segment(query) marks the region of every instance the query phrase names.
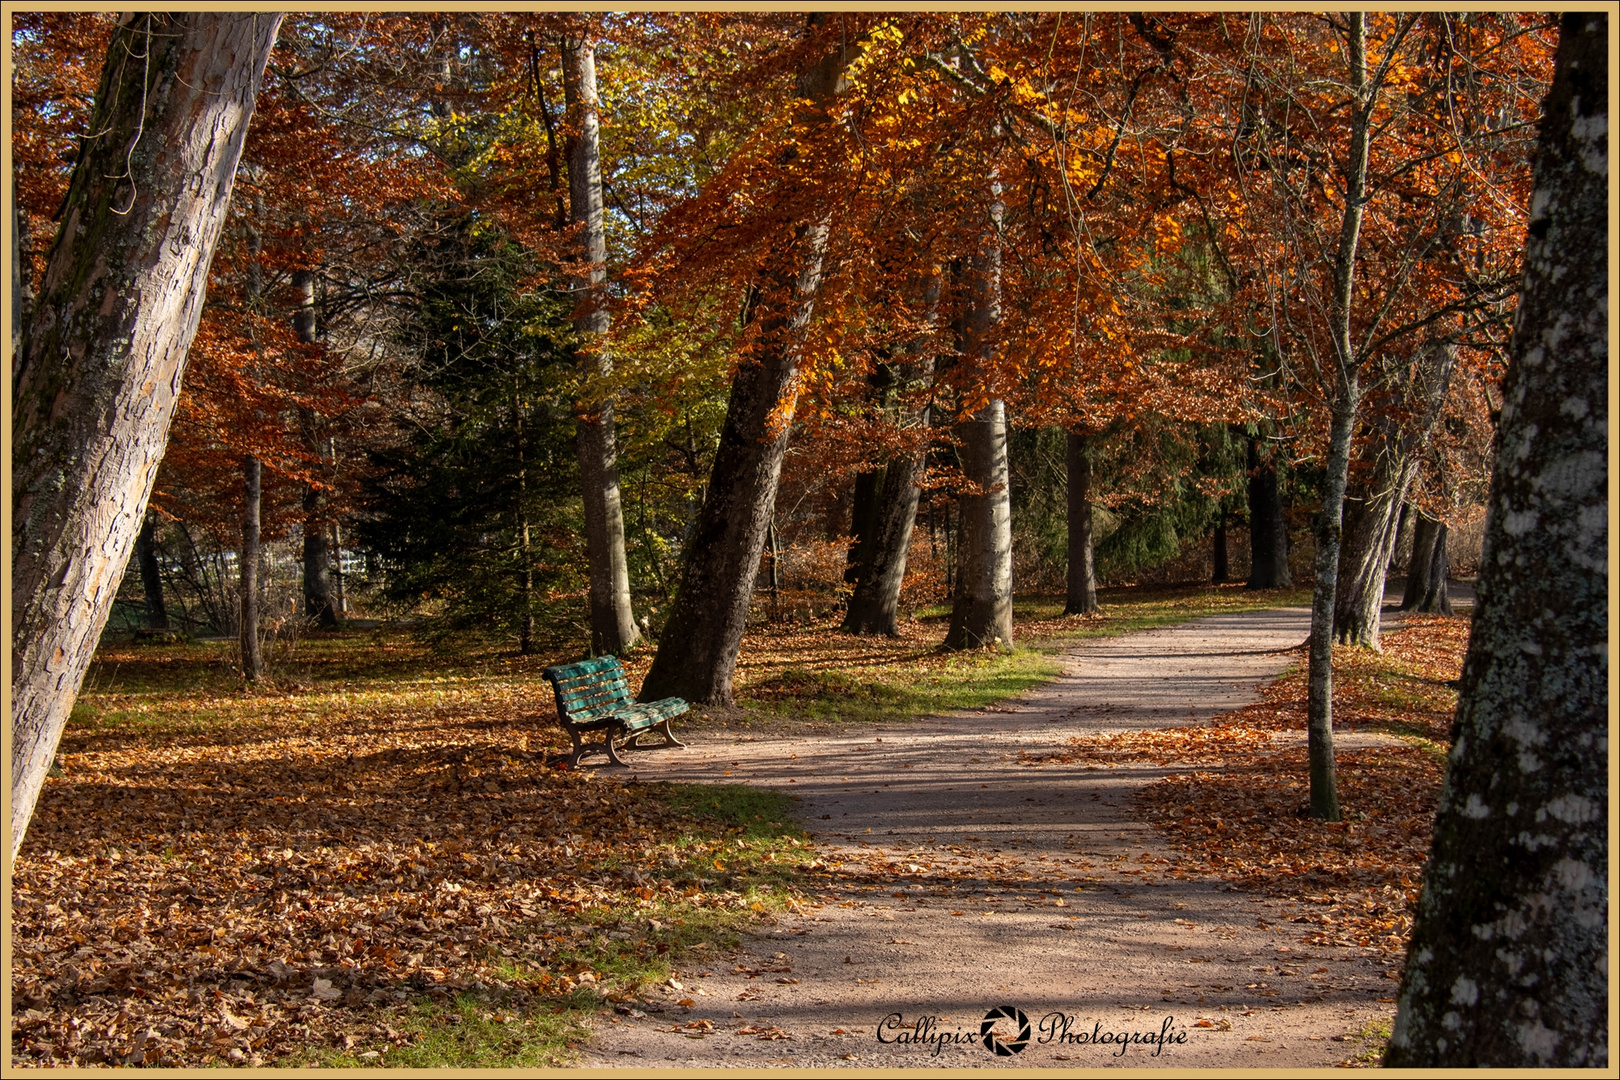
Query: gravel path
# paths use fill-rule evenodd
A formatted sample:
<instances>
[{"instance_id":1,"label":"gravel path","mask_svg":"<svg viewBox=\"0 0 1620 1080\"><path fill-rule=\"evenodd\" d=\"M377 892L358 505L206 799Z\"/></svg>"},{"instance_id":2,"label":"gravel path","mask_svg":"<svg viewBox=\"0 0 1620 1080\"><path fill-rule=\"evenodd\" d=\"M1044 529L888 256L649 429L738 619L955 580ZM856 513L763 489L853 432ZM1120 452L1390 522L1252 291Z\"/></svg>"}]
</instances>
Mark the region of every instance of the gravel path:
<instances>
[{"instance_id":1,"label":"gravel path","mask_svg":"<svg viewBox=\"0 0 1620 1080\"><path fill-rule=\"evenodd\" d=\"M590 1066L743 1067L1318 1067L1339 1064L1363 1049L1363 1031L1392 1017L1395 986L1373 950L1303 946L1286 904L1235 891L1219 879L1178 872L1176 854L1127 810L1133 790L1165 774L1165 767L1020 766L1020 757L1084 734L1200 722L1251 701L1255 686L1281 672L1308 631L1308 610L1302 608L1224 615L1076 647L1058 680L987 710L900 725L851 727L839 733L770 738L696 732L687 749L635 757L640 779L752 783L792 793L824 863L843 865L832 891L749 940L740 953L688 967L630 1011L598 1021L583 1064ZM977 1038L988 1010L1021 1010L1031 1027L1022 1051L997 1057ZM1138 1036L1122 1052L1114 1033ZM1016 1015L996 1030L1015 1036Z\"/></svg>"}]
</instances>

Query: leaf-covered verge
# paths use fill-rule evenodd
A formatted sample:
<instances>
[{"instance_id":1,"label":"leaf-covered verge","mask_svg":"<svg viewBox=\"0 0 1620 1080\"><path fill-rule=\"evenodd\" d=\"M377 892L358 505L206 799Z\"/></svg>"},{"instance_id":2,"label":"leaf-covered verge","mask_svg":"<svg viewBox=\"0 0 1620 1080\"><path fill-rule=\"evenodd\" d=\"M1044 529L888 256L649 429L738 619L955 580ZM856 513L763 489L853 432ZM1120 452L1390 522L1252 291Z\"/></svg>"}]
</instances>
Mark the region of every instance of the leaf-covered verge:
<instances>
[{"instance_id":1,"label":"leaf-covered verge","mask_svg":"<svg viewBox=\"0 0 1620 1080\"><path fill-rule=\"evenodd\" d=\"M475 647L455 656L404 635L353 632L305 637L267 685L245 691L222 643L104 647L83 692L13 876L14 1062L21 1064L340 1064L484 1066L566 1064L585 1017L608 1004L633 1008L637 987L671 978L674 964L722 951L746 927L827 886L783 795L744 788L629 784L606 771L557 769L563 743L541 667L571 656L519 657ZM828 622L757 627L744 642L741 711L690 722L766 727L784 721L884 720L984 705L1050 678L1060 642L1276 602L1279 595L1191 588L1106 591L1103 616L1062 618L1060 600L1019 602L1019 635L1040 645L1013 653L939 654L940 616L907 623L900 639L832 634ZM651 659L645 649L625 658L635 683Z\"/></svg>"},{"instance_id":2,"label":"leaf-covered verge","mask_svg":"<svg viewBox=\"0 0 1620 1080\"><path fill-rule=\"evenodd\" d=\"M1139 795L1139 809L1188 859L1183 870L1218 874L1231 882L1290 901L1303 945L1369 947L1381 950L1396 980L1409 939L1457 705L1456 687L1470 626L1465 618L1406 615L1403 627L1384 633L1382 654L1351 646L1335 646L1335 728L1338 733L1375 732L1398 736L1402 743L1338 751L1337 766L1345 821L1324 823L1309 816L1305 741L1306 674L1299 666L1263 690L1259 701L1206 725L1075 739L1065 751L1048 758L1100 769L1113 762L1138 762L1182 768L1146 787Z\"/></svg>"},{"instance_id":3,"label":"leaf-covered verge","mask_svg":"<svg viewBox=\"0 0 1620 1080\"><path fill-rule=\"evenodd\" d=\"M424 687L359 690L345 709L300 695L197 699L190 717L181 694L131 694L125 716L72 728L13 878L14 1062L21 1064L222 1064L541 1065L565 1063L585 1015L670 975L672 962L697 947L723 948L750 923L795 904L797 867L810 858L785 796L742 788L639 785L547 763L560 741L525 717L515 687L489 680L475 690L427 679Z\"/></svg>"}]
</instances>

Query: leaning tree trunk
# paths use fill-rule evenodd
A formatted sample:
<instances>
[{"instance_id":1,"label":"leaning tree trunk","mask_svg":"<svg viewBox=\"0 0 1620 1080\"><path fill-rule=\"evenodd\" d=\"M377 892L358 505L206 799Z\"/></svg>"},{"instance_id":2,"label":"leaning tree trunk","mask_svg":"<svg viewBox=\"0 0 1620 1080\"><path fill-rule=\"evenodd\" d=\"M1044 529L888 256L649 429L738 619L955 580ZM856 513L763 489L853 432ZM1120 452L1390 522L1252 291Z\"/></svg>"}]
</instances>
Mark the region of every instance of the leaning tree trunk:
<instances>
[{"instance_id":1,"label":"leaning tree trunk","mask_svg":"<svg viewBox=\"0 0 1620 1080\"><path fill-rule=\"evenodd\" d=\"M951 623L944 644L945 649L995 648L1010 649L1013 643L1012 601L1013 597L1010 481L1005 404L994 397L959 426L964 477L974 487L960 497L960 554L958 586L953 601ZM1003 208L999 184L992 178L993 198L980 252L970 260L969 308L966 314L963 355L980 364L982 373L988 375L1001 321L1001 262L1000 229Z\"/></svg>"},{"instance_id":2,"label":"leaning tree trunk","mask_svg":"<svg viewBox=\"0 0 1620 1080\"><path fill-rule=\"evenodd\" d=\"M586 390L579 404L576 426L576 455L580 466L586 529L592 655L617 654L634 647L640 636L633 615L624 533L621 491L616 461L613 396L607 385L613 367L602 341L610 323L605 304L606 259L594 43L586 39L570 39L563 44L565 102L572 132L567 143L571 220L580 227L581 295L573 322L579 338L578 363Z\"/></svg>"},{"instance_id":3,"label":"leaning tree trunk","mask_svg":"<svg viewBox=\"0 0 1620 1080\"><path fill-rule=\"evenodd\" d=\"M1367 489L1357 498L1347 500L1340 572L1335 601L1335 635L1339 642L1379 649L1380 617L1389 563L1397 544L1401 512L1407 492L1444 402L1456 353L1455 344L1437 341L1424 349L1413 377L1403 379L1400 399L1390 403L1397 416L1385 421L1383 437L1377 440L1377 457Z\"/></svg>"},{"instance_id":4,"label":"leaning tree trunk","mask_svg":"<svg viewBox=\"0 0 1620 1080\"><path fill-rule=\"evenodd\" d=\"M302 505L304 511L302 551L304 616L323 628L335 628L339 621L332 580L332 552L329 539L328 496L318 484L306 484ZM294 331L301 345L317 344L315 298L315 273L308 268L293 271L291 283L297 301L292 318ZM308 447L319 461L331 443L321 438L320 425L315 412L305 409L301 417Z\"/></svg>"},{"instance_id":5,"label":"leaning tree trunk","mask_svg":"<svg viewBox=\"0 0 1620 1080\"><path fill-rule=\"evenodd\" d=\"M1609 453L1607 15L1565 14L1537 157L1524 281L1501 412L1482 568L1451 753L1409 952L1397 1018L1385 1064L1403 1068L1610 1068L1608 840L1608 457Z\"/></svg>"},{"instance_id":6,"label":"leaning tree trunk","mask_svg":"<svg viewBox=\"0 0 1620 1080\"><path fill-rule=\"evenodd\" d=\"M227 206L246 127L281 15L198 13L125 15L115 29L88 128L99 135L82 143L43 283L15 368L13 409L12 746L11 848L17 852L142 521L202 304L208 269Z\"/></svg>"},{"instance_id":7,"label":"leaning tree trunk","mask_svg":"<svg viewBox=\"0 0 1620 1080\"><path fill-rule=\"evenodd\" d=\"M1087 434L1071 431L1066 434L1067 495L1066 508L1068 534L1067 549L1067 596L1064 615L1094 614L1101 611L1096 594L1092 510L1090 494L1091 468Z\"/></svg>"},{"instance_id":8,"label":"leaning tree trunk","mask_svg":"<svg viewBox=\"0 0 1620 1080\"><path fill-rule=\"evenodd\" d=\"M783 456L792 427L782 419L794 402L799 336L809 321L820 282L830 221L800 225L769 258L747 316L755 328L751 346L738 364L708 486L686 549L681 582L640 696L645 699L673 696L708 705L729 706L733 703L732 678L768 527L771 520ZM832 123L829 107L842 83L842 72L862 47L843 44L798 80L798 95L807 102L803 122L822 129Z\"/></svg>"},{"instance_id":9,"label":"leaning tree trunk","mask_svg":"<svg viewBox=\"0 0 1620 1080\"><path fill-rule=\"evenodd\" d=\"M1251 562L1250 576L1246 584L1249 589L1291 588L1292 582L1287 559L1287 539L1275 463L1270 459L1260 457L1258 438L1250 437L1248 445L1248 492Z\"/></svg>"}]
</instances>

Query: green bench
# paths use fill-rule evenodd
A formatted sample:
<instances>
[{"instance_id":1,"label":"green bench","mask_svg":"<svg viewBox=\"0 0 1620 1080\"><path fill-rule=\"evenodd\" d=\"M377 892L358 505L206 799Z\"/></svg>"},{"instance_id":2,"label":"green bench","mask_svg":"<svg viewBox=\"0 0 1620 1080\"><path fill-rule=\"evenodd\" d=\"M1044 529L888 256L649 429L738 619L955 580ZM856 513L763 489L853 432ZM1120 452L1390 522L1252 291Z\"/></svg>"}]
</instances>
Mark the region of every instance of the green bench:
<instances>
[{"instance_id":1,"label":"green bench","mask_svg":"<svg viewBox=\"0 0 1620 1080\"><path fill-rule=\"evenodd\" d=\"M624 765L616 749L637 750L684 746L673 736L669 720L690 710L687 702L677 697L642 704L632 700L623 666L614 656L605 656L565 665L547 667L542 674L553 686L559 720L572 739L573 750L568 759L571 767L577 767L581 757L590 752L604 752L613 764ZM662 736L662 742L641 744L641 737L653 731Z\"/></svg>"}]
</instances>

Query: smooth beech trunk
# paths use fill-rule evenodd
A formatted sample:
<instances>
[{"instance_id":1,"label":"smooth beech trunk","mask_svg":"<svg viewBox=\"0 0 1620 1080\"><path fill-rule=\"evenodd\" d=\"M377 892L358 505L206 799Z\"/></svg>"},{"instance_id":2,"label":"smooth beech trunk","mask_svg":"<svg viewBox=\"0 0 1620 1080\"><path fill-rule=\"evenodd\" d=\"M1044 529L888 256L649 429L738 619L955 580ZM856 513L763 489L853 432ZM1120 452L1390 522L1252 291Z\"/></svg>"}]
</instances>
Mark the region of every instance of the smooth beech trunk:
<instances>
[{"instance_id":1,"label":"smooth beech trunk","mask_svg":"<svg viewBox=\"0 0 1620 1080\"><path fill-rule=\"evenodd\" d=\"M587 39L568 39L563 46L565 103L569 122L568 163L571 221L580 228L581 294L573 324L580 341L577 357L585 392L577 407L576 454L580 468L586 530L592 655L618 654L633 647L640 639L632 608L619 475L617 469L613 395L607 385L613 366L602 340L610 324L605 304L606 259L599 135L599 119L594 44Z\"/></svg>"},{"instance_id":2,"label":"smooth beech trunk","mask_svg":"<svg viewBox=\"0 0 1620 1080\"><path fill-rule=\"evenodd\" d=\"M1540 138L1522 292L1503 395L1478 594L1450 755L1386 1064L1400 1069L1612 1068L1610 1015L1609 776L1609 395L1608 14L1566 14Z\"/></svg>"},{"instance_id":3,"label":"smooth beech trunk","mask_svg":"<svg viewBox=\"0 0 1620 1080\"><path fill-rule=\"evenodd\" d=\"M207 272L224 218L249 117L282 16L273 14L197 13L125 15L114 32L89 123L61 215L62 221L15 368L13 410L12 743L11 850L17 852L143 519L204 297Z\"/></svg>"},{"instance_id":4,"label":"smooth beech trunk","mask_svg":"<svg viewBox=\"0 0 1620 1080\"><path fill-rule=\"evenodd\" d=\"M1086 433L1070 431L1066 437L1067 488L1066 509L1068 533L1067 595L1064 615L1092 614L1101 611L1096 595L1092 517L1092 505L1090 495L1091 473L1088 439Z\"/></svg>"},{"instance_id":5,"label":"smooth beech trunk","mask_svg":"<svg viewBox=\"0 0 1620 1080\"><path fill-rule=\"evenodd\" d=\"M640 696L644 701L674 695L705 705L728 707L733 704L732 679L774 502L795 399L799 336L810 319L822 276L822 264L830 223L825 219L795 227L767 260L747 316L753 327L752 344L738 362L709 482L686 548L680 585ZM806 104L802 120L813 127L831 123L828 109L842 84L843 71L861 49L853 43L840 47L800 77L796 90Z\"/></svg>"}]
</instances>

